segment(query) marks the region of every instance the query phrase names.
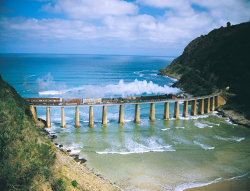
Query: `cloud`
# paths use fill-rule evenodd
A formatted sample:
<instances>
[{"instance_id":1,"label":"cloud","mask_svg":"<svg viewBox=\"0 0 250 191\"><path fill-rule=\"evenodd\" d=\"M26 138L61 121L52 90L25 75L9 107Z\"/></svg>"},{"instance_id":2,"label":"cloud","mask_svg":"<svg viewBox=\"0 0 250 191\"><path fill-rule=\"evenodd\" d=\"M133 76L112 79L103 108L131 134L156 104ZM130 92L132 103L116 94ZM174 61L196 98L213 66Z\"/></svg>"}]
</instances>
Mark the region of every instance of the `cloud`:
<instances>
[{"instance_id":1,"label":"cloud","mask_svg":"<svg viewBox=\"0 0 250 191\"><path fill-rule=\"evenodd\" d=\"M41 9L44 11L50 11L58 13L61 12L66 14L69 18L80 19L99 19L108 16L133 15L137 13L138 9L138 8L135 4L131 3L121 0L55 0L53 6L51 2L47 4Z\"/></svg>"},{"instance_id":2,"label":"cloud","mask_svg":"<svg viewBox=\"0 0 250 191\"><path fill-rule=\"evenodd\" d=\"M149 15L139 15L135 16L124 16L116 17L112 16L104 18L101 25L96 25L80 20L54 19L43 19L11 18L0 18L0 24L5 32L0 34L0 38L13 38L21 36L24 38L39 39L43 40L58 39L84 40L97 39L103 39L123 41L146 41L160 43L164 43L170 45L190 38L194 36L194 34L199 35L200 30L209 23L208 19L201 17L195 16L187 18L169 17L163 17L161 21L156 20L155 18ZM195 29L199 29L197 33L193 33Z\"/></svg>"},{"instance_id":3,"label":"cloud","mask_svg":"<svg viewBox=\"0 0 250 191\"><path fill-rule=\"evenodd\" d=\"M53 18L44 19L40 19L20 17L0 17L0 26L1 30L0 37L0 41L16 40L23 39L27 41L38 40L49 43L53 40L54 42L69 41L73 40L80 47L89 43L97 45L101 43L106 43L110 50L115 49L119 47L133 50L138 49L143 49L146 47L158 50L166 48L171 49L176 49L180 52L189 41L196 37L207 33L214 28L225 25L228 20L233 24L248 21L250 17L250 2L242 0L211 0L207 1L195 0L138 0L134 2L130 2L119 0L50 0L41 9L48 12L53 15ZM164 14L155 16L149 12L145 15L140 12L145 6L149 8L154 7L154 8L164 10ZM57 17L59 13L61 17Z\"/></svg>"},{"instance_id":4,"label":"cloud","mask_svg":"<svg viewBox=\"0 0 250 191\"><path fill-rule=\"evenodd\" d=\"M15 18L8 18L0 18L0 24L5 31L14 31L22 34L22 37L31 38L36 38L44 40L55 39L76 39L81 40L101 37L97 33L100 29L97 27L88 23L78 20L55 19L45 19L37 20L39 19ZM5 38L3 37L8 37L9 32L0 34L0 37Z\"/></svg>"},{"instance_id":5,"label":"cloud","mask_svg":"<svg viewBox=\"0 0 250 191\"><path fill-rule=\"evenodd\" d=\"M203 0L174 0L176 1L168 0L137 0L137 3L142 5L147 6L163 9L167 9L166 14L170 16L191 16L195 14L204 14L204 12L209 19L213 22L218 25L224 24L226 21L230 21L235 24L241 22L246 21L247 18L250 18L250 0L211 0L207 1ZM203 11L203 13L199 13L201 12L192 7L196 5L208 11Z\"/></svg>"},{"instance_id":6,"label":"cloud","mask_svg":"<svg viewBox=\"0 0 250 191\"><path fill-rule=\"evenodd\" d=\"M184 10L189 11L191 7L190 6L190 1L186 0L173 0L175 1L171 0L137 0L137 3L141 4L158 8L170 8L172 9L184 11Z\"/></svg>"},{"instance_id":7,"label":"cloud","mask_svg":"<svg viewBox=\"0 0 250 191\"><path fill-rule=\"evenodd\" d=\"M221 1L214 0L206 1L192 0L192 2L203 7L206 7L209 11L211 17L215 22L215 19L222 22L229 21L236 24L237 23L245 21L248 21L248 18L250 18L250 1L248 0L219 0Z\"/></svg>"}]
</instances>

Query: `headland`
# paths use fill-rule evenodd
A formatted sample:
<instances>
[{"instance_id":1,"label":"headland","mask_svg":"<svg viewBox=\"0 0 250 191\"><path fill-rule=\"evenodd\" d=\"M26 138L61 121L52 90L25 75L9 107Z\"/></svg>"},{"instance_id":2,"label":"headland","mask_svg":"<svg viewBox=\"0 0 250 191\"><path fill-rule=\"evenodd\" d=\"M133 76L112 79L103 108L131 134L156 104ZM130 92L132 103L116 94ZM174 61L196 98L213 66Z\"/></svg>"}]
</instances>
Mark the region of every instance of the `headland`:
<instances>
[{"instance_id":1,"label":"headland","mask_svg":"<svg viewBox=\"0 0 250 191\"><path fill-rule=\"evenodd\" d=\"M224 115L230 117L231 120L239 124L250 127L250 102L249 98L250 96L249 83L250 79L249 66L250 34L250 22L248 22L235 25L228 23L227 27L222 27L213 30L206 35L202 35L192 41L186 46L182 55L173 60L171 64L160 70L160 75L165 75L179 79L173 86L181 88L186 93L196 96L207 95L216 92L221 91L223 97L227 100L227 104L221 107L218 111Z\"/></svg>"}]
</instances>

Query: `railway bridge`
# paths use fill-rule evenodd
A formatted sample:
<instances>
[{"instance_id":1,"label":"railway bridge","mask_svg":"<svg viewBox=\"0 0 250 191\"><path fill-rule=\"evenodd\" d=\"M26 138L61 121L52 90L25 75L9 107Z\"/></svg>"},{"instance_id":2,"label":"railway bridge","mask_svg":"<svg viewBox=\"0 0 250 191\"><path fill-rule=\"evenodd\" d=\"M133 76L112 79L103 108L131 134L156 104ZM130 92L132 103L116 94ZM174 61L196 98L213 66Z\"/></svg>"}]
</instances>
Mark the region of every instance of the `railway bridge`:
<instances>
[{"instance_id":1,"label":"railway bridge","mask_svg":"<svg viewBox=\"0 0 250 191\"><path fill-rule=\"evenodd\" d=\"M102 106L102 125L107 127L107 106L115 105L119 106L119 114L118 123L124 126L124 112L123 105L135 105L135 109L134 120L135 123L140 123L140 104L150 104L149 120L153 122L155 121L155 103L164 103L163 120L169 120L169 113L170 115L169 107L169 103L172 102L174 103L174 118L178 119L180 118L179 111L179 103L183 104L183 117L187 118L189 114L188 111L188 105L191 104L191 116L202 115L207 114L214 111L216 107L218 107L225 104L225 100L223 98L220 94L214 94L208 96L185 98L160 98L156 96L150 96L149 95L150 99L145 99L141 100L135 99L130 99L107 101L103 102L100 98L97 102L97 99L88 99L88 102L82 102L76 101L64 102L59 98L24 98L29 102L31 111L33 116L35 120L38 120L36 108L39 107L46 107L46 118L47 128L51 128L51 124L50 107L61 107L61 127L64 128L66 127L64 111L64 107L75 107L75 127L78 128L80 127L79 118L79 107L89 107L89 127L94 127L94 119L93 106ZM77 99L71 99L74 100L79 100Z\"/></svg>"}]
</instances>

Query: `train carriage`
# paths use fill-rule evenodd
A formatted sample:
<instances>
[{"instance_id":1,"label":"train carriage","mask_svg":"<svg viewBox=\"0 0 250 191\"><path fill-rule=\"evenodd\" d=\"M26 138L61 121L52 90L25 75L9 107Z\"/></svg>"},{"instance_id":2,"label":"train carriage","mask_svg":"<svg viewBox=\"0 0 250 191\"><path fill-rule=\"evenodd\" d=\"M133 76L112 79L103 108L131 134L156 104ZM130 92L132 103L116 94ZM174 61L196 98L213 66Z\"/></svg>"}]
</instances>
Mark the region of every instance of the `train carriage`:
<instances>
[{"instance_id":1,"label":"train carriage","mask_svg":"<svg viewBox=\"0 0 250 191\"><path fill-rule=\"evenodd\" d=\"M26 101L33 104L52 104L54 105L62 103L62 98L25 98Z\"/></svg>"},{"instance_id":2,"label":"train carriage","mask_svg":"<svg viewBox=\"0 0 250 191\"><path fill-rule=\"evenodd\" d=\"M62 103L65 104L81 104L81 99L80 98L76 98L70 99L64 98L63 100L62 98Z\"/></svg>"}]
</instances>

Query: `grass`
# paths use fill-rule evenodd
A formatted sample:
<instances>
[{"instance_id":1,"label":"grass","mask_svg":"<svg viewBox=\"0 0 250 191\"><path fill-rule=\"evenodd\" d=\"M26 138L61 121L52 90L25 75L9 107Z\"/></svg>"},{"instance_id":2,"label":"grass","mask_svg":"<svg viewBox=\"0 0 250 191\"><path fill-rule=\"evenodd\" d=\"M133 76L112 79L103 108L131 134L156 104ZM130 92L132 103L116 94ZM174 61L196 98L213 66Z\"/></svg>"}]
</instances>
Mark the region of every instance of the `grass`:
<instances>
[{"instance_id":1,"label":"grass","mask_svg":"<svg viewBox=\"0 0 250 191\"><path fill-rule=\"evenodd\" d=\"M54 163L56 156L50 142L43 137L38 129L36 129L29 107L28 103L20 97L16 91L0 78L0 190L28 190L33 183L34 178L37 176L44 176L46 180L50 178L50 166Z\"/></svg>"}]
</instances>

